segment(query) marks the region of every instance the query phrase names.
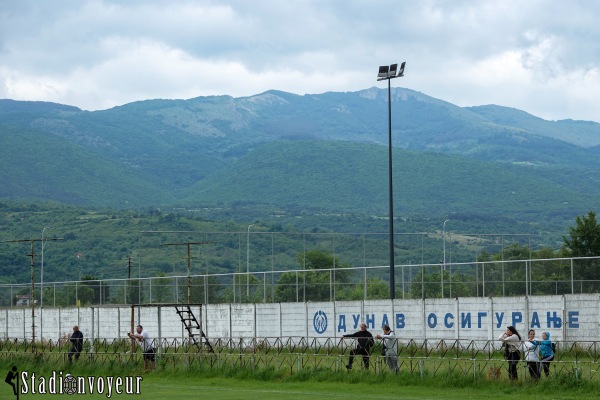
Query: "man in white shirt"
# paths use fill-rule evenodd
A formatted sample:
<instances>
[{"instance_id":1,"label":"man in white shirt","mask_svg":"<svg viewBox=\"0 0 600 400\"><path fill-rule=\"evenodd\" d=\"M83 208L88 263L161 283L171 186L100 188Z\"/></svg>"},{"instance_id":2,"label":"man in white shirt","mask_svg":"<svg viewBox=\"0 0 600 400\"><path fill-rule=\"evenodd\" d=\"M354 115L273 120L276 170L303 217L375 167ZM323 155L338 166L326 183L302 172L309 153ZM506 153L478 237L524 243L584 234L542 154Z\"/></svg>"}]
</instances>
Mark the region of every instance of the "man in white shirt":
<instances>
[{"instance_id":1,"label":"man in white shirt","mask_svg":"<svg viewBox=\"0 0 600 400\"><path fill-rule=\"evenodd\" d=\"M144 366L145 370L150 370L155 368L155 353L154 344L147 331L145 331L141 325L137 325L135 334L128 333L128 337L137 341L143 351Z\"/></svg>"},{"instance_id":2,"label":"man in white shirt","mask_svg":"<svg viewBox=\"0 0 600 400\"><path fill-rule=\"evenodd\" d=\"M385 325L382 327L383 331L383 335L377 335L376 338L378 339L382 339L382 343L383 349L382 354L385 358L389 369L395 372L399 370L397 353L398 355L398 344L393 331L391 330L389 325Z\"/></svg>"}]
</instances>

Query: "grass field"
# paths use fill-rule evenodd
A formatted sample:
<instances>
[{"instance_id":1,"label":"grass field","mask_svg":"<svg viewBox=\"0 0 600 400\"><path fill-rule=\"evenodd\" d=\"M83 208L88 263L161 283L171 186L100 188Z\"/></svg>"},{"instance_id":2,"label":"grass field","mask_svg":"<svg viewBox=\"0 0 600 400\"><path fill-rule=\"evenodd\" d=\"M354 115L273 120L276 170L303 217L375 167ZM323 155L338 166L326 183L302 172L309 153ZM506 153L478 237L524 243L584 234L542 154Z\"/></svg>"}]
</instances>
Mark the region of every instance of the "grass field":
<instances>
[{"instance_id":1,"label":"grass field","mask_svg":"<svg viewBox=\"0 0 600 400\"><path fill-rule=\"evenodd\" d=\"M394 377L390 376L390 382L385 382L375 385L367 383L313 382L270 382L250 380L239 380L230 378L172 377L155 376L145 376L141 388L141 395L112 394L111 398L137 398L151 400L184 399L257 400L336 399L365 399L370 400L407 399L449 399L516 399L522 400L539 399L568 399L593 398L597 396L582 393L578 390L549 393L537 386L512 385L498 386L499 385L455 388L447 387L429 387L421 385L413 386L409 385L401 386L393 382ZM85 395L29 395L20 395L21 399L66 398L107 399L107 394ZM4 387L1 399L14 398Z\"/></svg>"},{"instance_id":2,"label":"grass field","mask_svg":"<svg viewBox=\"0 0 600 400\"><path fill-rule=\"evenodd\" d=\"M93 359L82 359L72 364L67 363L61 353L39 354L0 351L0 371L5 378L14 365L20 373L27 373L28 394L20 394L19 399L70 398L102 399L111 398L136 398L153 400L190 399L294 400L299 399L362 399L367 400L390 399L511 399L527 400L536 399L579 399L600 398L600 381L594 371L600 370L597 359L588 359L585 364L579 362L578 374L573 368L574 363L555 364L550 376L535 382L526 373L524 363L519 372L520 381L511 382L507 379L506 362L502 360L477 360L483 368L474 368L474 360L433 357L426 359L415 359L413 363L403 360L400 373L394 375L376 358L368 371L358 366L350 372L338 366L340 360L333 356L305 356L314 362L288 362L289 356L276 356L270 363L249 362L253 359L263 359L267 356L246 357L243 361L240 356L222 357L219 362L199 362L199 358L163 358L156 370L146 373L142 371L142 361L138 354L132 359L127 358L104 360L98 356ZM85 394L32 394L32 385L39 393L41 380L45 382L45 388L48 393L50 376L67 377L68 372L83 380L89 377L101 378L105 383L110 379L141 378L138 395L117 394L113 384L110 395L107 387L99 393L95 385L93 395L87 386ZM15 398L9 385L0 382L0 400ZM490 368L496 368L498 375L490 374ZM206 357L205 361L215 360ZM30 380L35 372L36 377Z\"/></svg>"},{"instance_id":3,"label":"grass field","mask_svg":"<svg viewBox=\"0 0 600 400\"><path fill-rule=\"evenodd\" d=\"M114 372L116 376L135 376L140 375L144 378L140 383L140 393L136 395L118 394L113 392L110 398L136 398L152 400L185 399L240 399L244 400L349 399L381 400L390 399L504 399L519 400L542 399L568 399L597 398L598 386L588 383L580 384L561 377L542 378L540 382L524 381L513 383L506 381L486 381L472 382L469 377L457 376L431 377L420 379L409 373L391 374L375 374L371 372L357 371L334 373L323 371L315 371L283 377L266 372L236 371L202 372L204 371L174 373L162 371L154 371L150 373L142 373L136 367L135 370ZM60 395L48 394L20 394L20 399L69 398L104 399L108 398L108 390L101 394ZM0 387L0 399L15 399L11 392L10 386L3 384ZM99 375L109 376L112 371L103 371ZM43 374L48 376L48 369Z\"/></svg>"},{"instance_id":4,"label":"grass field","mask_svg":"<svg viewBox=\"0 0 600 400\"><path fill-rule=\"evenodd\" d=\"M268 400L283 399L287 400L306 399L366 399L370 400L403 399L514 399L516 395L520 400L535 399L573 399L580 398L581 394L575 392L571 393L567 391L559 393L538 392L535 387L519 385L513 386L507 384L500 386L494 386L479 385L475 387L468 387L456 388L419 385L415 386L398 384L394 379L394 375L389 375L389 381L385 381L374 384L357 382L353 383L335 382L271 382L243 381L219 378L204 380L189 380L185 388L178 385L171 386L168 382L160 379L148 383L155 387L157 393L161 391L161 386L181 390L180 394L200 397L206 396L210 399L263 399ZM160 392L167 396L170 392Z\"/></svg>"}]
</instances>

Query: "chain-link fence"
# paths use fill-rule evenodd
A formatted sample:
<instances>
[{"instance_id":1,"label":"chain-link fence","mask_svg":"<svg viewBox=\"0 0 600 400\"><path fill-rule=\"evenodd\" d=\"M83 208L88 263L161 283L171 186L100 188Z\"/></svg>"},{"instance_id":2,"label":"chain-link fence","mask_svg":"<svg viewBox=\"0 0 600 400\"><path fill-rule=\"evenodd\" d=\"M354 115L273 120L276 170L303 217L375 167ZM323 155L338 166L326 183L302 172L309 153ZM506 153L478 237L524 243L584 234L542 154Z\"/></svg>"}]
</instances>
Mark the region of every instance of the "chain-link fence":
<instances>
[{"instance_id":1,"label":"chain-link fence","mask_svg":"<svg viewBox=\"0 0 600 400\"><path fill-rule=\"evenodd\" d=\"M389 299L389 266L376 266L240 273L208 274L127 279L88 280L60 282L29 283L0 285L0 307L31 306L31 288L34 287L34 304L55 307L102 305L175 303L180 304L254 303L358 300ZM564 258L436 264L396 265L394 269L396 299L407 299L471 297L492 297L596 293L600 291L600 257L584 258Z\"/></svg>"}]
</instances>

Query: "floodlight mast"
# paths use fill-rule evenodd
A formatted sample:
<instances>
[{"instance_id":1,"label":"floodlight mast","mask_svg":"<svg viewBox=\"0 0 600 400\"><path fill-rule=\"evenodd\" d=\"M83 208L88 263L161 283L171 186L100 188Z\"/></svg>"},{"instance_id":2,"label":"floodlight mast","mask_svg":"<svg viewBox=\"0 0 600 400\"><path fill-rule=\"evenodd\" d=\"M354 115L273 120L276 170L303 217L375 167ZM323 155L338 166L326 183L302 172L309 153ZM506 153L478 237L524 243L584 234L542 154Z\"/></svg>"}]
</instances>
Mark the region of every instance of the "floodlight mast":
<instances>
[{"instance_id":1,"label":"floodlight mast","mask_svg":"<svg viewBox=\"0 0 600 400\"><path fill-rule=\"evenodd\" d=\"M387 80L388 84L388 131L389 161L389 211L390 261L390 299L395 300L395 278L394 235L393 197L393 185L392 162L392 139L391 116L391 86L390 81L392 79L404 76L404 70L406 62L403 61L398 71L398 64L392 64L388 66L380 66L377 81Z\"/></svg>"}]
</instances>

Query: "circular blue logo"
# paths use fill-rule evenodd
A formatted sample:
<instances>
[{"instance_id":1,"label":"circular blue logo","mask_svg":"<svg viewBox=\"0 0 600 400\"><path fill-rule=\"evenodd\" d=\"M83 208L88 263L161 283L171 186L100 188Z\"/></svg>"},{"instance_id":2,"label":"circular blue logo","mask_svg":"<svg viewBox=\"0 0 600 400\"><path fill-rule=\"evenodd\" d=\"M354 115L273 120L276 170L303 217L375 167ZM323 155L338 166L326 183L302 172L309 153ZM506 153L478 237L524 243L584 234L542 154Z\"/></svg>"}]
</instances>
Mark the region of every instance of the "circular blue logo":
<instances>
[{"instance_id":1,"label":"circular blue logo","mask_svg":"<svg viewBox=\"0 0 600 400\"><path fill-rule=\"evenodd\" d=\"M322 334L326 331L327 327L327 317L325 313L321 310L320 310L315 313L313 320L313 325L315 330L318 334Z\"/></svg>"}]
</instances>

